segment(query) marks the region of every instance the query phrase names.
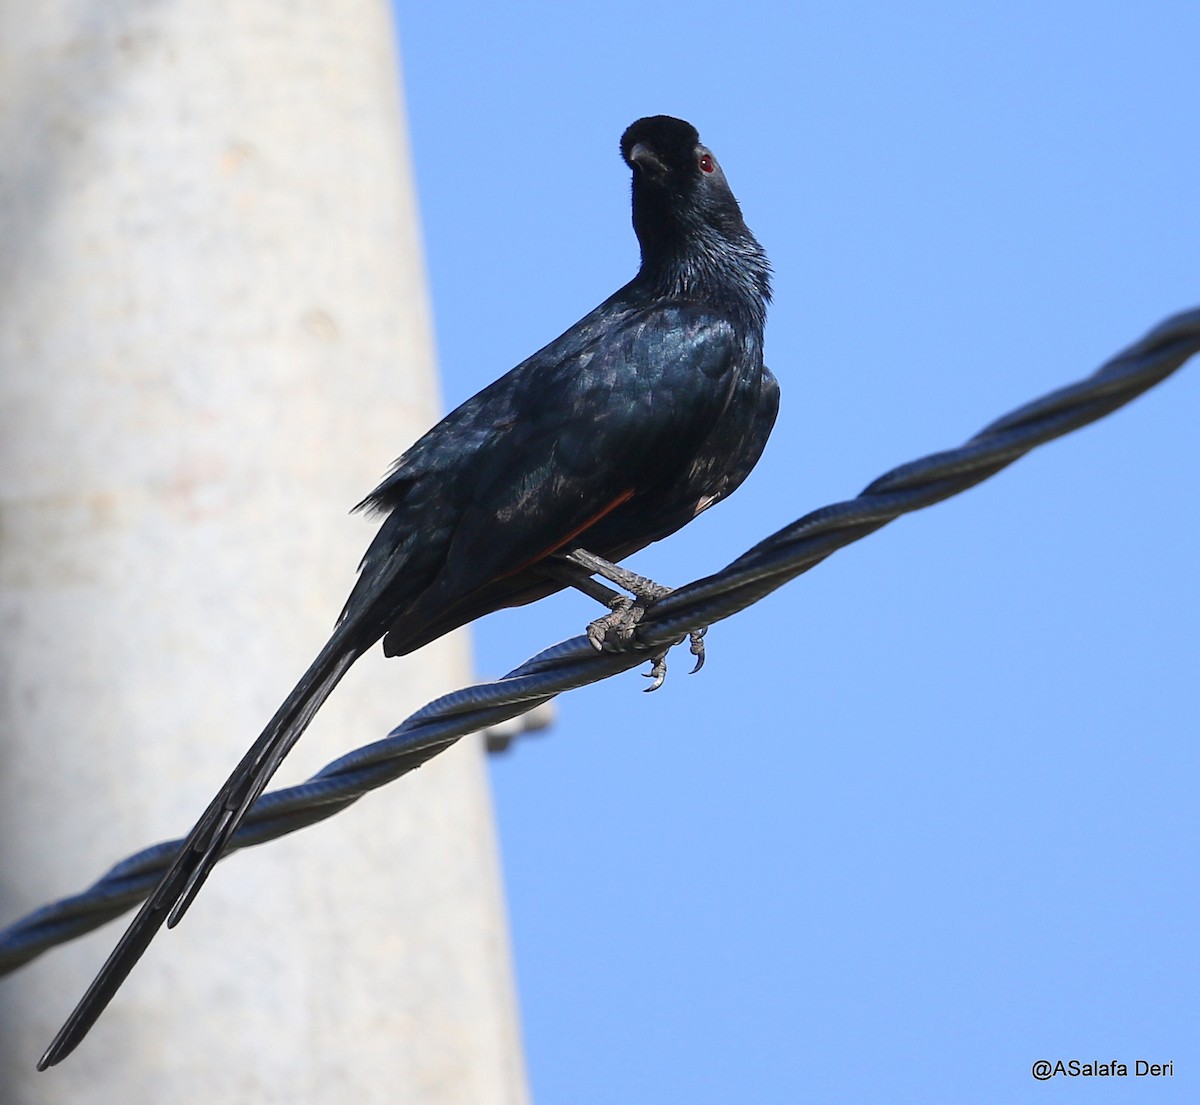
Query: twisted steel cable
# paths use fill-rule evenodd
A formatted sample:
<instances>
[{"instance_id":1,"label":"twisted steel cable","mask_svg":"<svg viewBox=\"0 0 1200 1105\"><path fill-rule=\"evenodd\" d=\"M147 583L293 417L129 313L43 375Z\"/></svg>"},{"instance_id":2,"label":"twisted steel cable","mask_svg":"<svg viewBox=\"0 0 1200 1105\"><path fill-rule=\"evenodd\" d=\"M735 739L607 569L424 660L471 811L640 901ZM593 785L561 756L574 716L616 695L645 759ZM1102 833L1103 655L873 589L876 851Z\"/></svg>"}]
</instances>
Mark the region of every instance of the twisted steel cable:
<instances>
[{"instance_id":1,"label":"twisted steel cable","mask_svg":"<svg viewBox=\"0 0 1200 1105\"><path fill-rule=\"evenodd\" d=\"M262 795L231 842L229 851L263 843L332 816L369 792L413 770L464 736L529 711L566 690L579 688L636 666L690 632L740 612L843 547L870 534L900 516L944 500L992 476L1035 447L1095 421L1162 381L1200 350L1200 308L1173 316L1084 380L1051 393L996 420L962 446L902 465L875 480L856 498L815 510L759 543L720 572L679 588L647 608L631 645L620 651L596 652L583 634L548 648L498 680L449 693L417 711L384 738L335 760L306 782ZM53 902L0 930L0 974L8 973L51 947L84 934L136 905L152 890L181 842L171 841L152 846L119 863L82 893Z\"/></svg>"}]
</instances>

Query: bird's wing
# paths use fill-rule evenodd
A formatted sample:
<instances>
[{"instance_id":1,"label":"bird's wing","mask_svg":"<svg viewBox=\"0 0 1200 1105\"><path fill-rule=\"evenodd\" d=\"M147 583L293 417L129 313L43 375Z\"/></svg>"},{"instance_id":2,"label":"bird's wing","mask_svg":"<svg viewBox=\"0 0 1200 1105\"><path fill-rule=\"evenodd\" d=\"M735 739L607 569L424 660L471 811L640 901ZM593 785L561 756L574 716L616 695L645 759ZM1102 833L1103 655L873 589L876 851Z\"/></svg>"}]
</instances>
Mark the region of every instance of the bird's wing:
<instances>
[{"instance_id":1,"label":"bird's wing","mask_svg":"<svg viewBox=\"0 0 1200 1105\"><path fill-rule=\"evenodd\" d=\"M402 604L394 627L404 636L443 618L446 608L563 547L600 517L626 503L673 466L683 468L719 418L732 393L741 349L736 328L721 315L694 305L674 303L634 312L584 342L572 341L562 356L556 342L460 407L410 449L366 505L392 509L365 559L356 593L361 599L399 585L401 575L412 601Z\"/></svg>"}]
</instances>

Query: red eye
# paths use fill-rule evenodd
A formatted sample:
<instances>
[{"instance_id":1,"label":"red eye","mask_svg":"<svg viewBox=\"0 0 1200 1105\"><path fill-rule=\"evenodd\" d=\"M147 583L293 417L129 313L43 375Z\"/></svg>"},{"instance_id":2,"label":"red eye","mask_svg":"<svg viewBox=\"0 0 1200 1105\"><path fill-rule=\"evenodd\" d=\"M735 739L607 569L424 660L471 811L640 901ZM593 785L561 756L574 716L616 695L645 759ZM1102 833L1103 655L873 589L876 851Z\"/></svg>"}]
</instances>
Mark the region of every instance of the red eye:
<instances>
[{"instance_id":1,"label":"red eye","mask_svg":"<svg viewBox=\"0 0 1200 1105\"><path fill-rule=\"evenodd\" d=\"M711 155L705 154L699 158L698 164L701 170L705 173L712 173L715 169L715 163Z\"/></svg>"}]
</instances>

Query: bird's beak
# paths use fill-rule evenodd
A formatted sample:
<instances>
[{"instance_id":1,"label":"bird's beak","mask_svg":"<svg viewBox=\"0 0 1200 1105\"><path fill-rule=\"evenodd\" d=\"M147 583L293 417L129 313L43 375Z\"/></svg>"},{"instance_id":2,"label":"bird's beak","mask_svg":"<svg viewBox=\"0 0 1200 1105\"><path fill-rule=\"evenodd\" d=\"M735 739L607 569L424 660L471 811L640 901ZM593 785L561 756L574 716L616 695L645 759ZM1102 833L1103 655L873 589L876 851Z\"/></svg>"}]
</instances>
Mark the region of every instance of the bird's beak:
<instances>
[{"instance_id":1,"label":"bird's beak","mask_svg":"<svg viewBox=\"0 0 1200 1105\"><path fill-rule=\"evenodd\" d=\"M627 155L630 165L639 168L655 178L661 178L667 174L667 167L646 144L640 142L634 144Z\"/></svg>"}]
</instances>

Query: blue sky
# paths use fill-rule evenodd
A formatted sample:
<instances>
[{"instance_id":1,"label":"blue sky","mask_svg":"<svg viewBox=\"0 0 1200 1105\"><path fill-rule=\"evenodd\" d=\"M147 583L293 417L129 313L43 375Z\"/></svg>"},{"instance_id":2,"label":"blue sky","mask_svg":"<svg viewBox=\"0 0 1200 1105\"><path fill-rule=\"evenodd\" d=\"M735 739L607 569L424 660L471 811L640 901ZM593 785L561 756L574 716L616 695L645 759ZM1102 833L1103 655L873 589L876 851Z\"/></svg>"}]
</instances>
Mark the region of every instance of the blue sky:
<instances>
[{"instance_id":1,"label":"blue sky","mask_svg":"<svg viewBox=\"0 0 1200 1105\"><path fill-rule=\"evenodd\" d=\"M1036 1101L1082 1092L1088 1102L1195 1101L1200 1093L1196 835L1200 565L1199 363L1116 414L1031 456L967 495L892 525L709 633L709 665L693 678L681 654L661 692L646 696L635 673L559 700L556 727L492 763L530 1075L538 1105L617 1102ZM851 496L887 467L960 442L1009 408L1082 376L1169 314L1200 304L1199 8L1193 3L774 4L432 5L401 0L396 5L446 405L453 406L553 337L631 276L638 262L617 138L635 117L662 112L690 119L715 151L777 271L766 358L783 385L782 415L761 465L739 494L632 564L668 584L703 576L809 508ZM479 672L494 675L580 628L595 612L581 595L489 617L473 633ZM1029 1076L1036 1059L1124 1060L1131 1074L1065 1089ZM1175 1076L1138 1088L1134 1060L1174 1061Z\"/></svg>"}]
</instances>

